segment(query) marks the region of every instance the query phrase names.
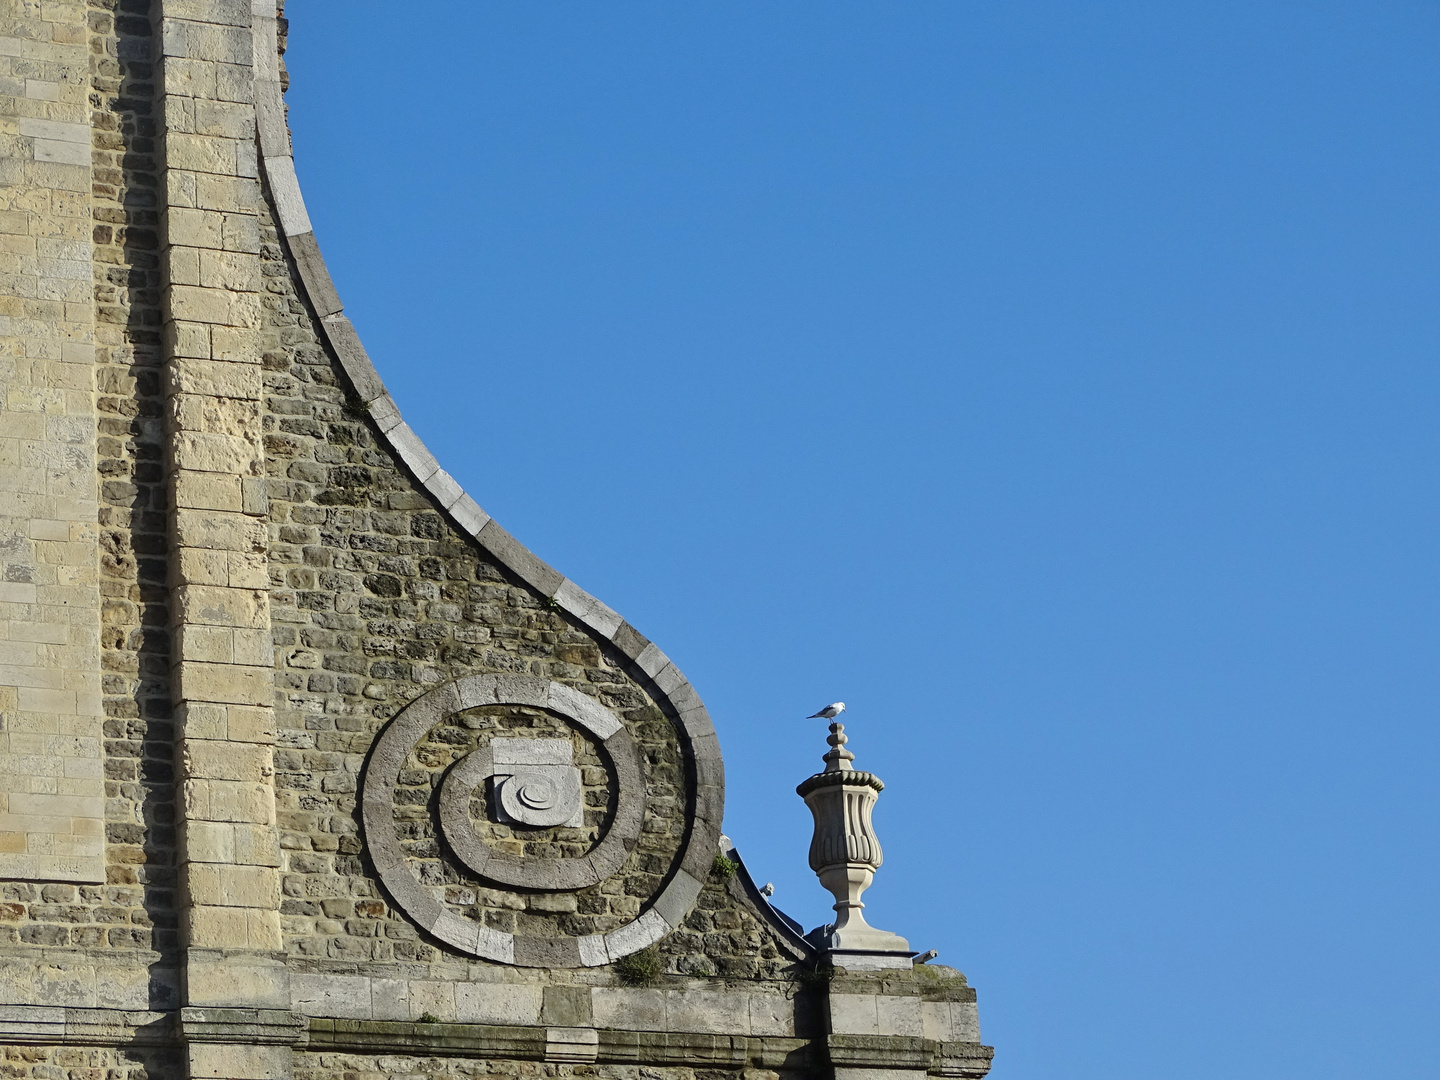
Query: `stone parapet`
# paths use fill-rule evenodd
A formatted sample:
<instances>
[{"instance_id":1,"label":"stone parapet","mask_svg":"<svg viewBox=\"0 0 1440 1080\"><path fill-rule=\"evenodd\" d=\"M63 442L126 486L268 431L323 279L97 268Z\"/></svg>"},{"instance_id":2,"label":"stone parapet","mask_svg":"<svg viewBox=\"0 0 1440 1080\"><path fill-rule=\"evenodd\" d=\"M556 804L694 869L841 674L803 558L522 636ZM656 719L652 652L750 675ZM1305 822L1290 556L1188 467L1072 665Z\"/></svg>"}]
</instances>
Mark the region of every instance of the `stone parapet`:
<instances>
[{"instance_id":1,"label":"stone parapet","mask_svg":"<svg viewBox=\"0 0 1440 1080\"><path fill-rule=\"evenodd\" d=\"M824 1055L836 1080L886 1080L904 1075L917 1080L929 1074L977 1080L989 1071L994 1049L981 1044L975 993L961 972L939 965L917 965L911 970L850 972L834 968L826 982L824 998Z\"/></svg>"}]
</instances>

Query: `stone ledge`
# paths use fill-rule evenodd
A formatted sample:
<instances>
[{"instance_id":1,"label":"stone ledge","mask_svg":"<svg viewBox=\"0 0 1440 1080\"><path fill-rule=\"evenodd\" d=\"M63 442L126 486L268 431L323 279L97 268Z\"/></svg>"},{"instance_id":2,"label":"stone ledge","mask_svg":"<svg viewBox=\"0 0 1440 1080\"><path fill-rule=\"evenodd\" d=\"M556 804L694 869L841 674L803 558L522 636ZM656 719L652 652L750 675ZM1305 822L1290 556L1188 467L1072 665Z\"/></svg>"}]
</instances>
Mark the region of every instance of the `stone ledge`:
<instances>
[{"instance_id":1,"label":"stone ledge","mask_svg":"<svg viewBox=\"0 0 1440 1080\"><path fill-rule=\"evenodd\" d=\"M938 1060L930 1070L933 1075L962 1078L962 1080L979 1080L989 1072L994 1056L994 1048L977 1043L941 1042L939 1051Z\"/></svg>"},{"instance_id":2,"label":"stone ledge","mask_svg":"<svg viewBox=\"0 0 1440 1080\"><path fill-rule=\"evenodd\" d=\"M416 1050L436 1056L496 1056L522 1060L544 1061L555 1046L557 1028L545 1027L311 1019L308 1050L390 1054ZM597 1038L594 1061L599 1064L688 1065L791 1067L816 1060L809 1040L798 1038L729 1036L671 1032L645 1032L603 1028L593 1029Z\"/></svg>"},{"instance_id":3,"label":"stone ledge","mask_svg":"<svg viewBox=\"0 0 1440 1080\"><path fill-rule=\"evenodd\" d=\"M14 1045L155 1046L173 1043L172 1013L72 1007L51 1007L27 1005L0 1005L0 1044Z\"/></svg>"},{"instance_id":4,"label":"stone ledge","mask_svg":"<svg viewBox=\"0 0 1440 1080\"><path fill-rule=\"evenodd\" d=\"M870 1069L933 1073L937 1075L968 1078L982 1078L989 1071L994 1054L993 1048L976 1043L939 1042L910 1036L878 1035L842 1035L830 1034L822 1041L826 1062L836 1069Z\"/></svg>"},{"instance_id":5,"label":"stone ledge","mask_svg":"<svg viewBox=\"0 0 1440 1080\"><path fill-rule=\"evenodd\" d=\"M600 1063L651 1065L695 1065L799 1069L815 1066L817 1059L812 1042L803 1038L770 1036L751 1037L669 1032L641 1032L613 1029L600 1029Z\"/></svg>"},{"instance_id":6,"label":"stone ledge","mask_svg":"<svg viewBox=\"0 0 1440 1080\"><path fill-rule=\"evenodd\" d=\"M512 1026L313 1019L309 1023L308 1050L396 1053L404 1051L417 1051L440 1056L501 1056L526 1060L544 1060L547 1028Z\"/></svg>"},{"instance_id":7,"label":"stone ledge","mask_svg":"<svg viewBox=\"0 0 1440 1080\"><path fill-rule=\"evenodd\" d=\"M818 1039L596 1028L560 1028L544 1025L498 1025L305 1018L283 1009L184 1008L176 1013L0 1004L0 1042L15 1045L153 1047L195 1044L297 1047L313 1051L397 1054L416 1053L444 1057L486 1057L533 1061L556 1060L557 1046L583 1045L594 1063L663 1066L757 1067L771 1069L813 1069L826 1065L849 1069L901 1070L963 1080L977 1080L989 1071L994 1048L971 1042L947 1042L896 1036L828 1036Z\"/></svg>"},{"instance_id":8,"label":"stone ledge","mask_svg":"<svg viewBox=\"0 0 1440 1080\"><path fill-rule=\"evenodd\" d=\"M180 1010L177 1024L178 1034L186 1043L211 1043L294 1046L305 1044L308 1032L308 1020L287 1010L244 1008L187 1007Z\"/></svg>"}]
</instances>

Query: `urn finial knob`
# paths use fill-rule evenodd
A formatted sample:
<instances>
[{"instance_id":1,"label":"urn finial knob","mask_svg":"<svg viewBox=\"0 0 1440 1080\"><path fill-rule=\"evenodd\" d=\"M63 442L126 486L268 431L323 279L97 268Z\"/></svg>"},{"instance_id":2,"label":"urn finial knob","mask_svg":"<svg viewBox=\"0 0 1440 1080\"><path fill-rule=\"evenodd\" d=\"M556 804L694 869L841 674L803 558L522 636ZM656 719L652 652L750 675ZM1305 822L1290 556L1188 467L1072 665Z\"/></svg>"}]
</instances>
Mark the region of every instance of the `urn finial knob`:
<instances>
[{"instance_id":1,"label":"urn finial knob","mask_svg":"<svg viewBox=\"0 0 1440 1080\"><path fill-rule=\"evenodd\" d=\"M829 751L824 755L825 769L804 781L796 789L813 814L814 830L808 861L823 886L835 896L836 923L813 931L809 938L837 962L852 968L910 967L912 954L904 937L869 926L864 917L861 895L869 886L884 857L873 827L872 812L884 783L872 773L856 770L842 723L830 724Z\"/></svg>"}]
</instances>

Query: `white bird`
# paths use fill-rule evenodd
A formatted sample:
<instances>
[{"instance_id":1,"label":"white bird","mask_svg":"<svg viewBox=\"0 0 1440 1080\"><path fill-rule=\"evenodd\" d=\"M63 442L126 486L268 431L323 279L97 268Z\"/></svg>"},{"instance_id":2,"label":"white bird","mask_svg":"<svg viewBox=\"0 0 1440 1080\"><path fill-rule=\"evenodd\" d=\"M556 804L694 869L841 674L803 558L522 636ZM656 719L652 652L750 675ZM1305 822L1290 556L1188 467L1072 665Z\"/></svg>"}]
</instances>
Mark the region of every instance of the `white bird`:
<instances>
[{"instance_id":1,"label":"white bird","mask_svg":"<svg viewBox=\"0 0 1440 1080\"><path fill-rule=\"evenodd\" d=\"M774 894L775 888L773 883L768 883L759 890L762 895L768 898Z\"/></svg>"},{"instance_id":2,"label":"white bird","mask_svg":"<svg viewBox=\"0 0 1440 1080\"><path fill-rule=\"evenodd\" d=\"M841 713L845 711L846 707L844 701L838 701L828 705L806 719L815 718L833 719Z\"/></svg>"}]
</instances>

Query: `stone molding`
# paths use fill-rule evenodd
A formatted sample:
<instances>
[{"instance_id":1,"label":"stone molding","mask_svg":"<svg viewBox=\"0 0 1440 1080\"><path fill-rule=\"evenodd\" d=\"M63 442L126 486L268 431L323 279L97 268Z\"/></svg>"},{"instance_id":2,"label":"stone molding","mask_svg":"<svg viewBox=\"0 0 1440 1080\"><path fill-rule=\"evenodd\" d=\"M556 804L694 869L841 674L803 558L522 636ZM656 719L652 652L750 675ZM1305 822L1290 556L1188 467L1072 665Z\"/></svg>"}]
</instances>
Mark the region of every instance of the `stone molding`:
<instances>
[{"instance_id":1,"label":"stone molding","mask_svg":"<svg viewBox=\"0 0 1440 1080\"><path fill-rule=\"evenodd\" d=\"M0 1005L0 1044L19 1045L111 1046L116 1045L155 1046L167 1045L171 1041L170 1020L176 1014L163 1012L63 1006L27 1005Z\"/></svg>"},{"instance_id":2,"label":"stone molding","mask_svg":"<svg viewBox=\"0 0 1440 1080\"><path fill-rule=\"evenodd\" d=\"M578 1029L460 1024L426 1024L353 1020L312 1019L310 1023L308 1047L311 1051L405 1053L435 1057L504 1057L517 1060L566 1061L554 1053L558 1034L574 1032ZM730 1035L598 1028L588 1030L593 1037L593 1055L585 1060L601 1065L626 1064L731 1067L757 1066L770 1069L816 1063L812 1040L796 1037Z\"/></svg>"},{"instance_id":3,"label":"stone molding","mask_svg":"<svg viewBox=\"0 0 1440 1080\"><path fill-rule=\"evenodd\" d=\"M910 1036L829 1034L819 1039L603 1028L590 1029L594 1056L586 1059L597 1064L641 1064L651 1067L672 1065L797 1070L821 1076L826 1065L840 1074L880 1079L901 1074L980 1080L990 1069L994 1049L975 1042L945 1041ZM504 1057L521 1060L571 1061L553 1054L557 1034L588 1030L521 1026L391 1022L316 1018L310 1021L308 1051L403 1054L431 1057Z\"/></svg>"},{"instance_id":4,"label":"stone molding","mask_svg":"<svg viewBox=\"0 0 1440 1080\"><path fill-rule=\"evenodd\" d=\"M433 1057L491 1057L525 1061L586 1062L602 1065L691 1066L801 1070L816 1074L827 1065L836 1071L856 1069L860 1076L879 1077L882 1070L901 1070L916 1075L978 1080L988 1071L994 1050L977 1042L894 1035L831 1034L818 1038L790 1035L697 1032L609 1027L567 1027L539 1024L434 1023L302 1016L280 1010L228 1009L185 1009L178 1013L135 1012L101 1009L0 1006L0 1040L7 1045L146 1048L173 1045L177 1035L196 1047L212 1046L223 1052L246 1047Z\"/></svg>"},{"instance_id":5,"label":"stone molding","mask_svg":"<svg viewBox=\"0 0 1440 1080\"><path fill-rule=\"evenodd\" d=\"M253 0L254 89L261 168L275 204L277 227L295 263L300 289L316 313L316 326L376 428L380 443L393 452L421 487L461 532L475 540L496 562L615 649L626 660L633 676L650 684L655 700L670 709L695 773L691 830L681 868L639 920L606 936L605 950L593 949L576 958L547 951L520 955L505 962L558 966L600 965L648 946L678 925L694 902L719 844L724 806L724 771L716 732L708 712L697 692L668 656L609 607L534 555L479 506L444 469L402 418L349 321L324 262L301 193L288 130L278 66L277 22L269 0ZM503 943L492 942L496 960L505 953Z\"/></svg>"}]
</instances>

